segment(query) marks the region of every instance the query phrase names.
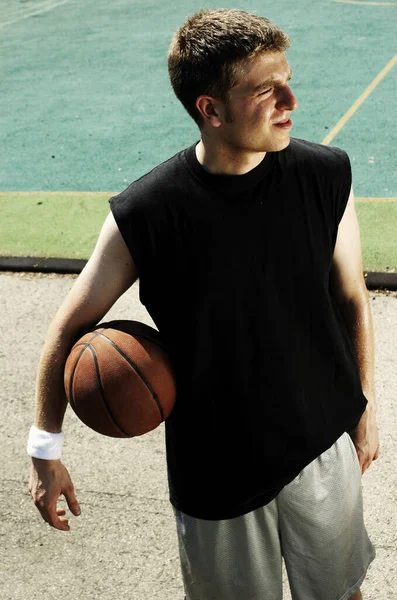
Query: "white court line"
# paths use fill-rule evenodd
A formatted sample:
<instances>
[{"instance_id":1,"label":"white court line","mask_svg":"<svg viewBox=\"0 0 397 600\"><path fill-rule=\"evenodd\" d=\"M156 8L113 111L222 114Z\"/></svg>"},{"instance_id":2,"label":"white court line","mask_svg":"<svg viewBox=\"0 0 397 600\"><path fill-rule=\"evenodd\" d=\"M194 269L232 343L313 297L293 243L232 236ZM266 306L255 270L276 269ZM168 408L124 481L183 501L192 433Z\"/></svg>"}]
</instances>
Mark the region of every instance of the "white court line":
<instances>
[{"instance_id":1,"label":"white court line","mask_svg":"<svg viewBox=\"0 0 397 600\"><path fill-rule=\"evenodd\" d=\"M70 1L66 0L52 1L50 0L39 5L28 13L27 11L23 14L17 18L9 20L4 22L0 22L0 29L6 26L20 21L49 11Z\"/></svg>"},{"instance_id":2,"label":"white court line","mask_svg":"<svg viewBox=\"0 0 397 600\"><path fill-rule=\"evenodd\" d=\"M330 1L348 4L362 5L375 6L397 6L397 2L370 1L356 0L330 0Z\"/></svg>"},{"instance_id":3,"label":"white court line","mask_svg":"<svg viewBox=\"0 0 397 600\"><path fill-rule=\"evenodd\" d=\"M55 0L44 0L40 2L36 2L36 1L31 4L25 4L27 5L11 8L9 10L5 9L2 14L2 18L6 20L12 20L21 16L23 16L33 11L33 12L39 10L43 8L48 7L49 4L53 4Z\"/></svg>"}]
</instances>

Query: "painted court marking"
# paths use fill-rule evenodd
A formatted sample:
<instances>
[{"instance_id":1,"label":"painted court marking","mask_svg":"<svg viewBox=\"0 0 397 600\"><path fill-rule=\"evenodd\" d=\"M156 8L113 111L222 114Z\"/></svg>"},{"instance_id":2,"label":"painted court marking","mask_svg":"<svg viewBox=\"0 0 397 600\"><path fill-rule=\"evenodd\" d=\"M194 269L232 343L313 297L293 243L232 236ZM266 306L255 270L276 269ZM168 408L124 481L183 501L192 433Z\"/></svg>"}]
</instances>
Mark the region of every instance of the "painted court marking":
<instances>
[{"instance_id":1,"label":"painted court marking","mask_svg":"<svg viewBox=\"0 0 397 600\"><path fill-rule=\"evenodd\" d=\"M383 2L359 0L329 0L331 1L341 3L358 5L379 6L397 6L397 2Z\"/></svg>"},{"instance_id":2,"label":"painted court marking","mask_svg":"<svg viewBox=\"0 0 397 600\"><path fill-rule=\"evenodd\" d=\"M0 198L10 196L8 197L29 196L35 197L46 196L60 196L74 197L95 196L99 197L108 196L109 198L120 193L120 191L92 191L76 191L74 190L70 191L66 190L54 191L49 191L44 190L40 191L0 191Z\"/></svg>"},{"instance_id":3,"label":"painted court marking","mask_svg":"<svg viewBox=\"0 0 397 600\"><path fill-rule=\"evenodd\" d=\"M25 9L4 15L7 20L0 23L0 29L6 26L20 21L49 11L70 1L68 0L48 0L35 5L37 6L33 7Z\"/></svg>"},{"instance_id":4,"label":"painted court marking","mask_svg":"<svg viewBox=\"0 0 397 600\"><path fill-rule=\"evenodd\" d=\"M335 137L348 121L374 90L389 72L397 62L397 54L396 54L361 95L354 103L352 106L345 114L331 131L324 139L321 143L324 145L328 145Z\"/></svg>"}]
</instances>

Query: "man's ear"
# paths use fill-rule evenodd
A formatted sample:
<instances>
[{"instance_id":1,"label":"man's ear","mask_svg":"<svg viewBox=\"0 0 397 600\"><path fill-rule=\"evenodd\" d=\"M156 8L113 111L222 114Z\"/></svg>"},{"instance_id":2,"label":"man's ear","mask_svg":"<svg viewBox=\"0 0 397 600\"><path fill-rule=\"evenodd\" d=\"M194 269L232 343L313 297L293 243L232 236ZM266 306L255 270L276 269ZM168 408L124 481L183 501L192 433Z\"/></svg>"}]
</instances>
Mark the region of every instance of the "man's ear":
<instances>
[{"instance_id":1,"label":"man's ear","mask_svg":"<svg viewBox=\"0 0 397 600\"><path fill-rule=\"evenodd\" d=\"M220 102L212 97L204 95L202 95L197 98L196 103L196 107L200 114L204 122L212 127L218 127L222 125L222 121L219 109Z\"/></svg>"}]
</instances>

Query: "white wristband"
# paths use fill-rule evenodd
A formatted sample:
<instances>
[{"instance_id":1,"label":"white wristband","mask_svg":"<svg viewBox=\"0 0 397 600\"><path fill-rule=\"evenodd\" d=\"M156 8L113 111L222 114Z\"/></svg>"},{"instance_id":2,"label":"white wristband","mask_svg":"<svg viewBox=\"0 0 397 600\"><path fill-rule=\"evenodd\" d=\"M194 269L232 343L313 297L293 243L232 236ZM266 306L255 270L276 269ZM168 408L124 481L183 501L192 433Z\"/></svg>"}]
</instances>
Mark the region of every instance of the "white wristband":
<instances>
[{"instance_id":1,"label":"white wristband","mask_svg":"<svg viewBox=\"0 0 397 600\"><path fill-rule=\"evenodd\" d=\"M27 452L29 456L41 459L50 460L56 460L61 458L63 441L64 441L64 432L56 433L47 432L39 429L33 425L30 429L27 447Z\"/></svg>"}]
</instances>

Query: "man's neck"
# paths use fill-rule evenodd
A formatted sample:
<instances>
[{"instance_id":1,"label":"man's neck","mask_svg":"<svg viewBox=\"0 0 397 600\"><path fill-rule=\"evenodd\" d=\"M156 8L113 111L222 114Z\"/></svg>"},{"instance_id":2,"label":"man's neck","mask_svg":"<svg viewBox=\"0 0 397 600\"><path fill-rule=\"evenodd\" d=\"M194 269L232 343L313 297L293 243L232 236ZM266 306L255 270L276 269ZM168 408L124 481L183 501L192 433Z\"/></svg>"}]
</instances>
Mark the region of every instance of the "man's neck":
<instances>
[{"instance_id":1,"label":"man's neck","mask_svg":"<svg viewBox=\"0 0 397 600\"><path fill-rule=\"evenodd\" d=\"M196 147L196 156L198 161L203 167L207 171L213 174L224 175L239 175L246 174L260 164L264 158L266 154L265 152L255 153L249 153L242 151L233 150L223 145L218 145L210 144L202 138Z\"/></svg>"}]
</instances>

